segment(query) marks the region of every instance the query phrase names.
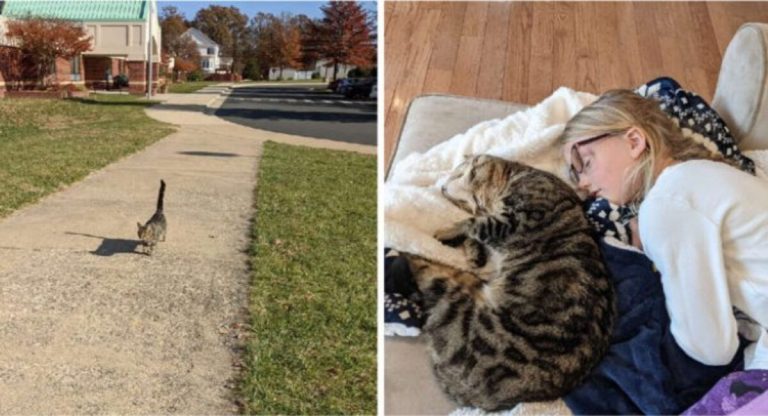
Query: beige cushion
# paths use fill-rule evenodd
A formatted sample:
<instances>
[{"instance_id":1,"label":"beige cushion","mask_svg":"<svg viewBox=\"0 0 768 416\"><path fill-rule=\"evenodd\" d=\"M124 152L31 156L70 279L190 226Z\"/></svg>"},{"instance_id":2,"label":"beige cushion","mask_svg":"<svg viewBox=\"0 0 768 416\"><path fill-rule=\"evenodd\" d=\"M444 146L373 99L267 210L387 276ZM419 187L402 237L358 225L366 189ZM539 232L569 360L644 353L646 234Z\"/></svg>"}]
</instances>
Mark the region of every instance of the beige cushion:
<instances>
[{"instance_id":1,"label":"beige cushion","mask_svg":"<svg viewBox=\"0 0 768 416\"><path fill-rule=\"evenodd\" d=\"M421 338L403 337L387 337L385 341L385 414L392 415L448 414L458 407L444 395L438 386L433 376L425 344Z\"/></svg>"},{"instance_id":2,"label":"beige cushion","mask_svg":"<svg viewBox=\"0 0 768 416\"><path fill-rule=\"evenodd\" d=\"M759 149L768 149L768 97L766 73L768 69L768 25L760 23L747 23L740 27L729 44L725 52L712 105L726 122L742 150Z\"/></svg>"}]
</instances>

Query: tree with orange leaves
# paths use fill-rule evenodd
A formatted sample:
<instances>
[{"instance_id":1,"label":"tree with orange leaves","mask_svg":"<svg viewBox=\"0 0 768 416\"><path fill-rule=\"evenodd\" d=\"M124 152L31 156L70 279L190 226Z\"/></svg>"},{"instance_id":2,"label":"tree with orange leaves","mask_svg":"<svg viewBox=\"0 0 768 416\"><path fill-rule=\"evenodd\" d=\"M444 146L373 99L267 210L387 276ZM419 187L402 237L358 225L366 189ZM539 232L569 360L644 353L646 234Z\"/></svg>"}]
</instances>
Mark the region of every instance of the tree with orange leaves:
<instances>
[{"instance_id":1,"label":"tree with orange leaves","mask_svg":"<svg viewBox=\"0 0 768 416\"><path fill-rule=\"evenodd\" d=\"M6 37L12 40L22 53L31 63L34 67L34 72L37 77L38 84L42 87L49 85L49 75L55 72L55 63L57 58L70 59L91 49L92 38L86 34L82 27L72 22L62 20L33 17L19 20L12 20L7 22L7 28Z\"/></svg>"},{"instance_id":2,"label":"tree with orange leaves","mask_svg":"<svg viewBox=\"0 0 768 416\"><path fill-rule=\"evenodd\" d=\"M324 14L322 21L315 25L312 36L308 39L313 45L305 45L305 48L313 49L320 58L328 60L334 68L332 79L336 79L339 64L348 64L363 67L372 66L375 61L375 46L371 34L373 30L366 11L357 2L337 1L332 1L327 5L321 8Z\"/></svg>"},{"instance_id":3,"label":"tree with orange leaves","mask_svg":"<svg viewBox=\"0 0 768 416\"><path fill-rule=\"evenodd\" d=\"M173 48L172 55L175 59L174 68L174 76L175 80L180 79L180 73L188 73L200 69L201 58L197 44L190 37L179 37L173 44Z\"/></svg>"},{"instance_id":4,"label":"tree with orange leaves","mask_svg":"<svg viewBox=\"0 0 768 416\"><path fill-rule=\"evenodd\" d=\"M268 77L269 68L276 67L280 69L279 78L282 78L282 73L285 68L297 68L301 66L302 41L297 18L289 13L284 13L279 17L266 13L260 12L252 19L250 29L253 36L255 48L255 56L264 72L263 76Z\"/></svg>"},{"instance_id":5,"label":"tree with orange leaves","mask_svg":"<svg viewBox=\"0 0 768 416\"><path fill-rule=\"evenodd\" d=\"M282 33L283 41L282 40L283 47L281 59L277 62L281 69L281 73L284 67L295 68L299 67L301 63L300 61L301 53L301 41L299 29L293 24L290 21L289 24L285 26Z\"/></svg>"}]
</instances>

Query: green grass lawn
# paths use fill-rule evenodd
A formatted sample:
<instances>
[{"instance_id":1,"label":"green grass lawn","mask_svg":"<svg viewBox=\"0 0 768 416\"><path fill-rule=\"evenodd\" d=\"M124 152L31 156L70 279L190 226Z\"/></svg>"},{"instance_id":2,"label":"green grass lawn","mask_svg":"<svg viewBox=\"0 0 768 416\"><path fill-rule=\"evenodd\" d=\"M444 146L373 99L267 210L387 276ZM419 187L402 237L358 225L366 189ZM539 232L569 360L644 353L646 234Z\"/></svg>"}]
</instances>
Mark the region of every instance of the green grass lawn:
<instances>
[{"instance_id":1,"label":"green grass lawn","mask_svg":"<svg viewBox=\"0 0 768 416\"><path fill-rule=\"evenodd\" d=\"M0 100L0 217L5 216L20 207L81 179L89 173L142 148L174 131L170 125L150 119L142 110L150 103L130 96L114 95L78 100L8 99Z\"/></svg>"},{"instance_id":2,"label":"green grass lawn","mask_svg":"<svg viewBox=\"0 0 768 416\"><path fill-rule=\"evenodd\" d=\"M196 81L194 82L185 82L179 83L169 84L168 93L193 93L205 87L213 85L222 84L222 81Z\"/></svg>"},{"instance_id":3,"label":"green grass lawn","mask_svg":"<svg viewBox=\"0 0 768 416\"><path fill-rule=\"evenodd\" d=\"M269 142L265 145L256 194L256 216L253 229L251 310L253 333L246 352L247 369L241 386L247 414L376 414L376 223L376 160L374 156L285 145Z\"/></svg>"}]
</instances>

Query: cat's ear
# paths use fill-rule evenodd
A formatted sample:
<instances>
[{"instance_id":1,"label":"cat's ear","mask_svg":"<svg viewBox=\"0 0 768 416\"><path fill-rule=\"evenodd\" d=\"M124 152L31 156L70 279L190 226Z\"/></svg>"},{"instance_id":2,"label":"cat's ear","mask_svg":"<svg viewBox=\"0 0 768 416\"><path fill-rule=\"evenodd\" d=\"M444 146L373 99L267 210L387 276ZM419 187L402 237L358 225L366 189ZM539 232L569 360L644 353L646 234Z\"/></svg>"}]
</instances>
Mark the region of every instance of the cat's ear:
<instances>
[{"instance_id":1,"label":"cat's ear","mask_svg":"<svg viewBox=\"0 0 768 416\"><path fill-rule=\"evenodd\" d=\"M137 225L139 229L142 229L142 224L139 222L137 222Z\"/></svg>"}]
</instances>

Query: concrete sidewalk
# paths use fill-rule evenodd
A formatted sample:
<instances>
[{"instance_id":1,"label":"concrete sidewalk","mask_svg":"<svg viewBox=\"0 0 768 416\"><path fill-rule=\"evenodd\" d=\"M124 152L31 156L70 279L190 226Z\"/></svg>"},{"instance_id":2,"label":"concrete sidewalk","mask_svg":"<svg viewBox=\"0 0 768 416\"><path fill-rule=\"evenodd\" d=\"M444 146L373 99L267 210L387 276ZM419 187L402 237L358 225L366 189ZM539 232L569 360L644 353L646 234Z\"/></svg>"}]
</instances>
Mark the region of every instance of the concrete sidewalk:
<instances>
[{"instance_id":1,"label":"concrete sidewalk","mask_svg":"<svg viewBox=\"0 0 768 416\"><path fill-rule=\"evenodd\" d=\"M181 126L177 132L139 152L95 172L82 181L0 221L0 414L140 413L227 414L236 412L231 387L237 371L239 338L248 300L247 250L257 168L263 141L268 140L372 153L373 149L253 130L205 114L205 108L215 108L219 93L159 96L165 103L147 110L149 116ZM136 221L145 221L153 214L160 178L166 181L165 209L168 220L168 241L159 244L152 257L137 254Z\"/></svg>"}]
</instances>

